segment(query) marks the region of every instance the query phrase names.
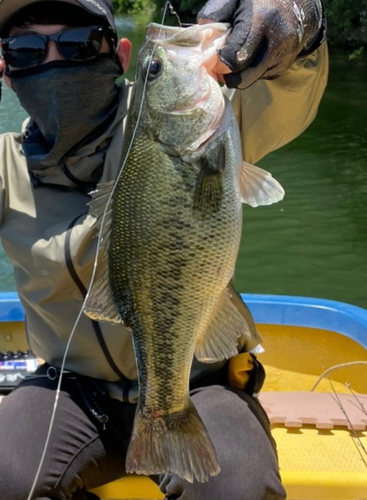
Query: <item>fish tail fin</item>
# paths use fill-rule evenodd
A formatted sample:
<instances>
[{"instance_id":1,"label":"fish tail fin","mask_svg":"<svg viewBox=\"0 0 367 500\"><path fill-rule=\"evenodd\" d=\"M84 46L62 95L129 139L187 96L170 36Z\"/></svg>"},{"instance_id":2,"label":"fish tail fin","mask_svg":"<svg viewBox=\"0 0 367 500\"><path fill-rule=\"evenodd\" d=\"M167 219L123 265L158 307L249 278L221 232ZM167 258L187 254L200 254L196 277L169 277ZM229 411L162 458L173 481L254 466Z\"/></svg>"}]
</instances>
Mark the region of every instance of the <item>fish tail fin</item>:
<instances>
[{"instance_id":1,"label":"fish tail fin","mask_svg":"<svg viewBox=\"0 0 367 500\"><path fill-rule=\"evenodd\" d=\"M135 417L133 433L127 453L126 464L126 472L148 475L164 473L170 471L191 483L195 479L200 482L207 482L211 476L219 475L220 469L214 448L202 421L191 400L184 411L167 416L155 417L145 416L143 411L138 409Z\"/></svg>"}]
</instances>

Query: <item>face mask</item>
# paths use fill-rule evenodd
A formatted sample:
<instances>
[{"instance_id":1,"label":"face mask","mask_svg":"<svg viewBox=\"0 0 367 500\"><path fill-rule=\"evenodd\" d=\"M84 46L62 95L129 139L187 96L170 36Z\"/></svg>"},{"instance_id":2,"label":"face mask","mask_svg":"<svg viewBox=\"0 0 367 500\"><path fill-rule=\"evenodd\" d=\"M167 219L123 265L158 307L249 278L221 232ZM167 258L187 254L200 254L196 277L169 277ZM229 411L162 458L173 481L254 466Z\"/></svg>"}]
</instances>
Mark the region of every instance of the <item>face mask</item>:
<instances>
[{"instance_id":1,"label":"face mask","mask_svg":"<svg viewBox=\"0 0 367 500\"><path fill-rule=\"evenodd\" d=\"M105 129L114 117L117 107L117 96L118 90L114 81L122 73L116 61L109 55L102 55L95 60L85 63L77 63L69 61L56 61L24 70L11 71L7 70L13 89L17 95L22 106L28 113L31 118L23 139L23 148L30 169L34 168L41 169L57 165L63 162L69 154L73 153L81 146L94 139L99 132Z\"/></svg>"}]
</instances>

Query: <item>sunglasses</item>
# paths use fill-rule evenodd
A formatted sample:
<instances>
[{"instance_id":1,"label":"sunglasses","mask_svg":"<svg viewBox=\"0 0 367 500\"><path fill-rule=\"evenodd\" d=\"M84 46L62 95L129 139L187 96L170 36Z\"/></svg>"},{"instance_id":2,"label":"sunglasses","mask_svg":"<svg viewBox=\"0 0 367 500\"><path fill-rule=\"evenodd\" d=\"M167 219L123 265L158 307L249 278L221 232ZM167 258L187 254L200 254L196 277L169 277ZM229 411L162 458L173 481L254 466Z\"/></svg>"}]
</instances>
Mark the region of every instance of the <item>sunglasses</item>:
<instances>
[{"instance_id":1,"label":"sunglasses","mask_svg":"<svg viewBox=\"0 0 367 500\"><path fill-rule=\"evenodd\" d=\"M75 28L51 35L27 34L2 39L2 54L6 63L14 68L23 69L40 65L46 56L48 43L51 41L55 42L59 52L65 59L73 61L88 61L96 58L100 53L104 36L105 34L111 49L111 34L103 27L97 26Z\"/></svg>"}]
</instances>

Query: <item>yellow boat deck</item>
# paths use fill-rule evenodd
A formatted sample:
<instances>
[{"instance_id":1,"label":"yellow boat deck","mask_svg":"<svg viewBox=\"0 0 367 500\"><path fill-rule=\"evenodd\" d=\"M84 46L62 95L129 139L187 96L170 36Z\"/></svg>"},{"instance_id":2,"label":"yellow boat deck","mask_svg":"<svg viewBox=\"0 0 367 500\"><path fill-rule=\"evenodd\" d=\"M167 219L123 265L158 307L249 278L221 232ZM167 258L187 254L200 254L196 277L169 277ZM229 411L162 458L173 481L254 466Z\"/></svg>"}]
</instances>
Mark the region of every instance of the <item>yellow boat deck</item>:
<instances>
[{"instance_id":1,"label":"yellow boat deck","mask_svg":"<svg viewBox=\"0 0 367 500\"><path fill-rule=\"evenodd\" d=\"M286 427L281 424L272 424L272 432L277 444L282 478L289 499L312 500L348 500L367 499L367 430L359 431L336 425L331 429L318 429L313 425L306 424L296 428ZM309 392L317 382L316 392L328 393L349 394L354 401L358 401L358 395L367 393L367 365L358 365L346 366L333 371L318 383L321 373L334 366L359 361L367 362L366 349L355 341L343 335L328 331L312 328L268 325L258 325L264 341L265 352L258 357L264 363L267 373L267 377L263 392L284 391L300 391ZM103 499L162 499L163 496L156 485L147 478L130 476L95 490ZM367 427L367 404L364 411Z\"/></svg>"},{"instance_id":2,"label":"yellow boat deck","mask_svg":"<svg viewBox=\"0 0 367 500\"><path fill-rule=\"evenodd\" d=\"M315 425L305 424L298 428L286 427L282 424L272 423L272 432L277 443L281 474L289 499L312 500L356 500L367 499L367 430L355 430L336 425L331 429L317 429ZM332 366L360 361L367 362L367 353L365 348L353 340L343 335L328 331L311 328L268 325L258 325L264 341L265 352L259 356L267 371L267 378L262 394L277 391L303 391L307 394L318 383L315 392L329 393L331 398L335 392L339 394L348 394L353 399L367 393L367 365L353 366L346 366L333 371L319 382L320 375ZM129 476L94 490L102 499L163 499L158 486L146 477ZM12 329L5 334L0 333L0 350L14 349L15 344L18 349L26 348L25 340L20 343L19 326L9 323ZM367 417L367 403L363 414Z\"/></svg>"},{"instance_id":3,"label":"yellow boat deck","mask_svg":"<svg viewBox=\"0 0 367 500\"><path fill-rule=\"evenodd\" d=\"M358 398L358 394L367 394L367 353L365 348L346 336L325 330L286 326L262 325L260 330L264 339L265 352L260 357L266 367L267 375L264 391L310 391L317 384L315 391L330 394L330 398L336 398L334 391L338 394L348 394L352 402L356 404L367 400ZM318 429L313 425L304 425L300 428L286 428L282 425L274 424L272 430L278 449L281 473L289 498L300 499L322 499L339 500L367 498L367 430L359 431L335 425L332 429ZM345 366L330 372L328 376L320 380L320 375L328 369L338 365ZM367 425L367 406L360 412ZM347 365L361 360L365 365Z\"/></svg>"}]
</instances>

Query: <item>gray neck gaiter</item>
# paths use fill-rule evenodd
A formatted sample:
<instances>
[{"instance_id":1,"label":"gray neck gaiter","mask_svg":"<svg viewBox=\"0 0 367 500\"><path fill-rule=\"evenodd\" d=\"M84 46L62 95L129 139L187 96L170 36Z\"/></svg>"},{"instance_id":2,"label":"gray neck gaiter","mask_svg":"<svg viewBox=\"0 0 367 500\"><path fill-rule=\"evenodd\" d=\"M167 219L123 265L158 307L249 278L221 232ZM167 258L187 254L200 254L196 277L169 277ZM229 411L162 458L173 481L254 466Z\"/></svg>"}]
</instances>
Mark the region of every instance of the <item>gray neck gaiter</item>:
<instances>
[{"instance_id":1,"label":"gray neck gaiter","mask_svg":"<svg viewBox=\"0 0 367 500\"><path fill-rule=\"evenodd\" d=\"M78 147L86 144L94 139L96 135L106 128L114 118L118 104L118 90L114 82L120 73L118 63L109 55L101 55L94 61L82 64L69 61L56 61L25 70L7 71L13 89L17 95L22 106L28 113L31 119L24 134L23 141L23 146L28 165L31 170L42 170L59 165L71 154L75 153Z\"/></svg>"}]
</instances>

